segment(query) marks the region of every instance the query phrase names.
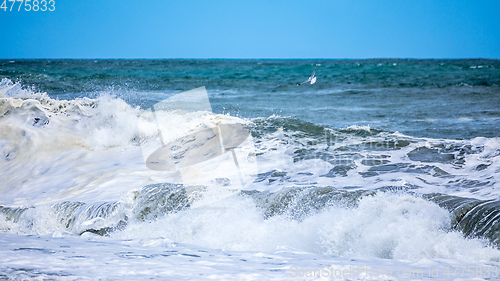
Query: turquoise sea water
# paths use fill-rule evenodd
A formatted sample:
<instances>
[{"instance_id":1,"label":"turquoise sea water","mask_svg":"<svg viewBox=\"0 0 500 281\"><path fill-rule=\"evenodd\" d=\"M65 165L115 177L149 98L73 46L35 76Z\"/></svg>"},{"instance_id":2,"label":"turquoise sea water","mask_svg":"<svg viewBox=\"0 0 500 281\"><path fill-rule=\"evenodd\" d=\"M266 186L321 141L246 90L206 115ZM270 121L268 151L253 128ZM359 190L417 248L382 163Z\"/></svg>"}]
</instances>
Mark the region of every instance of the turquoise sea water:
<instances>
[{"instance_id":1,"label":"turquoise sea water","mask_svg":"<svg viewBox=\"0 0 500 281\"><path fill-rule=\"evenodd\" d=\"M475 59L465 60L424 60L374 59L370 60L186 60L38 60L0 61L0 76L16 81L22 81L23 86L48 93L51 97L63 99L85 96L96 96L104 92L112 93L132 104L145 108L172 94L203 86L207 88L214 112L225 112L244 117L267 117L274 114L339 128L356 124L419 136L446 138L499 137L500 99L500 61ZM318 84L296 87L296 83L304 81L312 72L315 63L321 63L317 72Z\"/></svg>"}]
</instances>

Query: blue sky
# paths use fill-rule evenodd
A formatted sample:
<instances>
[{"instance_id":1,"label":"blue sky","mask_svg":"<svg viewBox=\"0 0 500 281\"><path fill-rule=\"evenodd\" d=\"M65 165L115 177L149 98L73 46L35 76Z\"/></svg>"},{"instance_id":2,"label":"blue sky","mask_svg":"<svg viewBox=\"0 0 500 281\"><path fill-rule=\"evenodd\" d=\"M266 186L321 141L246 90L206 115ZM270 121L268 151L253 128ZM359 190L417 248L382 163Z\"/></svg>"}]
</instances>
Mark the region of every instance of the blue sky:
<instances>
[{"instance_id":1,"label":"blue sky","mask_svg":"<svg viewBox=\"0 0 500 281\"><path fill-rule=\"evenodd\" d=\"M0 58L376 58L380 57L403 58L500 58L500 0L352 0L254 0L250 1L200 0L97 1L93 0L79 1L55 0L55 11L35 12L17 11L18 1L13 11L9 11L11 3L7 1L7 12L0 8L0 22L3 31L0 46Z\"/></svg>"}]
</instances>

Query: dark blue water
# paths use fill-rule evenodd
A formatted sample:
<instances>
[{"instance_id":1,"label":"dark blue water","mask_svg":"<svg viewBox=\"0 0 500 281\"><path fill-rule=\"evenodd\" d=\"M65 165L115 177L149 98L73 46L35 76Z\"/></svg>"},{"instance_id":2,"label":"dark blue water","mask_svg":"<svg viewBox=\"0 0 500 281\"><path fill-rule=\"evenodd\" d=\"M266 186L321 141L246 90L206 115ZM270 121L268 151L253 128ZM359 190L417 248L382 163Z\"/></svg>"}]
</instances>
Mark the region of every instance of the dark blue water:
<instances>
[{"instance_id":1,"label":"dark blue water","mask_svg":"<svg viewBox=\"0 0 500 281\"><path fill-rule=\"evenodd\" d=\"M111 93L136 106L147 107L173 94L203 86L207 88L214 112L253 118L275 115L300 119L305 121L341 129L356 124L384 130L395 131L419 137L463 139L500 136L500 60L465 59L459 60L425 60L374 59L368 60L112 60L0 60L0 77L20 82L25 87L48 93L52 97L64 99L87 96L95 97L105 93ZM313 85L307 84L297 87L296 83L306 80L312 72L316 63L320 63L316 75L319 81Z\"/></svg>"}]
</instances>

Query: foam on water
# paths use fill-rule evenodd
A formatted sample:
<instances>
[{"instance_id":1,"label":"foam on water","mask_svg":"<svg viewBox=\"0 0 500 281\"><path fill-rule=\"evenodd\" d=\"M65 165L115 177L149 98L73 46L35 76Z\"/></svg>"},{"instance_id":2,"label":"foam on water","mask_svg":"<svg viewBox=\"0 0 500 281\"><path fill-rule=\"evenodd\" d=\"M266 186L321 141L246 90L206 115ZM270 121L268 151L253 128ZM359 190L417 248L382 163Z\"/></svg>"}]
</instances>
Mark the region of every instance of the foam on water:
<instances>
[{"instance_id":1,"label":"foam on water","mask_svg":"<svg viewBox=\"0 0 500 281\"><path fill-rule=\"evenodd\" d=\"M4 94L0 99L1 129L0 150L2 154L0 161L0 168L4 176L0 187L0 191L5 195L0 200L0 204L12 206L26 206L39 205L67 200L90 202L115 200L128 191L153 183L174 181L175 174L149 170L145 165L143 152L143 148L158 142L157 130L153 119L141 119L141 131L138 127L139 119L144 110L132 107L119 98L105 95L95 99L55 100L42 93L35 94L4 78L1 89ZM175 126L165 138L169 140L196 129L202 124L217 124L224 121L242 120L232 117L204 112L172 113L168 116Z\"/></svg>"},{"instance_id":2,"label":"foam on water","mask_svg":"<svg viewBox=\"0 0 500 281\"><path fill-rule=\"evenodd\" d=\"M259 166L261 171L267 171L259 176L255 187L260 190L276 190L290 185L307 184L316 184L348 189L375 189L387 186L400 186L406 188L418 189L422 193L430 193L437 192L481 199L497 199L498 195L500 152L500 138L487 138L479 137L469 140L436 139L411 137L397 132L390 132L374 129L367 126L352 126L339 130L294 119L279 117L270 118L253 120L256 125L254 134L258 136L256 145L260 157Z\"/></svg>"},{"instance_id":3,"label":"foam on water","mask_svg":"<svg viewBox=\"0 0 500 281\"><path fill-rule=\"evenodd\" d=\"M482 278L492 280L493 270L492 263L470 262L465 264L453 259L422 259L413 261L355 257L347 259L343 257L319 255L287 248L278 249L271 252L237 251L230 252L171 242L167 239L118 240L109 238L89 237L85 239L58 235L52 238L29 236L20 241L18 236L6 234L0 242L0 257L2 261L2 277L15 277L19 279L46 279L67 280L92 278L148 280L152 278L164 279L173 278L178 279L215 280L282 280L330 278L345 280L412 280L419 279L448 280L454 277L459 277L461 273L453 275L454 267L463 266L480 267L484 274L489 269L489 278ZM345 270L345 275L338 274L338 270ZM313 275L313 271L322 273Z\"/></svg>"},{"instance_id":4,"label":"foam on water","mask_svg":"<svg viewBox=\"0 0 500 281\"><path fill-rule=\"evenodd\" d=\"M257 207L253 201L247 198L233 198L215 206L198 209L183 210L152 221L134 223L122 231L112 234L112 237L124 239L155 238L163 237L177 242L200 245L204 247L235 251L262 251L267 252L282 248L291 248L313 253L340 256L345 255L408 260L450 258L467 261L500 261L500 251L486 246L486 241L464 239L462 235L451 228L451 218L449 213L435 204L411 195L378 193L374 195L361 198L355 207L332 206L307 214L299 220L292 218L285 213L265 218L262 209Z\"/></svg>"},{"instance_id":5,"label":"foam on water","mask_svg":"<svg viewBox=\"0 0 500 281\"><path fill-rule=\"evenodd\" d=\"M28 206L55 202L94 190L96 185L105 184L107 179L117 178L121 168L138 166L134 160L134 146L130 145L137 136L137 129L134 125L136 110L120 100L105 95L97 100L81 99L68 101L51 99L44 94L31 95L15 85L9 92L14 91L14 96L26 95L23 99L6 96L1 97L2 118L1 122L2 132L2 148L3 156L0 163L2 171L6 176L0 188L4 194L1 204ZM125 150L133 150L129 155L120 152Z\"/></svg>"},{"instance_id":6,"label":"foam on water","mask_svg":"<svg viewBox=\"0 0 500 281\"><path fill-rule=\"evenodd\" d=\"M7 234L2 234L0 255L2 272L8 276L31 278L77 278L90 275L101 278L117 278L125 276L136 279L165 276L182 278L234 280L262 278L269 280L287 280L295 276L295 270L318 270L329 266L336 268L362 267L391 270L390 279L397 280L413 277L397 274L400 269L422 270L428 278L430 270L436 270L440 273L432 280L448 280L445 267L460 266L486 267L498 266L500 259L500 251L486 245L486 241L465 239L459 232L452 231L450 214L429 201L406 194L390 193L377 193L361 198L355 207L331 206L317 212L310 212L300 220L294 219L286 214L276 215L265 219L261 208L257 207L251 196L240 196L229 198L209 207L192 209L182 209L169 213L163 213L155 219L143 221L131 218L127 227L111 233L110 237L97 236L98 232L84 232L80 237L62 228L56 230L39 226L35 230L28 219L23 220L24 228L31 229L31 234L50 234L45 236L23 236ZM44 217L44 210L40 208L31 214L34 223L53 220L54 213ZM350 275L342 279L376 279L387 280L388 276ZM93 219L79 226L96 227L100 220Z\"/></svg>"}]
</instances>

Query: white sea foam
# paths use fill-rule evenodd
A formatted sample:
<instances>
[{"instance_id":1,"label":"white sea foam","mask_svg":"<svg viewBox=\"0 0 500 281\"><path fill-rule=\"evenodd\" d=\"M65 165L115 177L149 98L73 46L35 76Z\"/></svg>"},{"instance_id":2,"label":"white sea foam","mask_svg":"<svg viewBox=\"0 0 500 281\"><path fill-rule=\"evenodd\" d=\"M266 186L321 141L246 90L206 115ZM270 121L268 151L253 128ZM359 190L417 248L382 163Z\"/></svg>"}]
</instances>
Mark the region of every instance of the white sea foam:
<instances>
[{"instance_id":1,"label":"white sea foam","mask_svg":"<svg viewBox=\"0 0 500 281\"><path fill-rule=\"evenodd\" d=\"M22 89L18 84L9 83L4 80L0 90L5 93L0 98L0 149L3 153L0 159L0 168L3 175L0 190L4 195L0 200L0 204L11 206L25 206L40 205L68 200L76 200L88 202L117 200L122 194L149 184L159 182L176 182L176 174L150 170L146 167L143 155L143 148L148 146L148 142L155 144L159 135L153 120L149 124L145 124L143 119L139 130L140 115L145 111L138 108L133 108L122 100L108 95L101 96L95 99L55 100L42 93L33 94L31 91ZM235 119L241 123L246 122L234 117L203 112L186 113L172 112L169 116L174 126L165 136L167 140L172 140L188 132L196 130L201 124L217 124L223 122L235 123Z\"/></svg>"},{"instance_id":2,"label":"white sea foam","mask_svg":"<svg viewBox=\"0 0 500 281\"><path fill-rule=\"evenodd\" d=\"M487 242L478 240L467 240L459 233L451 230L451 219L449 213L435 204L422 199L407 195L388 193L381 193L362 198L357 207L349 208L332 207L316 213L311 214L302 220L294 220L284 214L265 219L261 210L248 198L233 197L219 204L204 208L181 211L153 221L134 223L125 230L114 233L113 237L122 239L163 238L176 242L199 245L204 247L235 251L272 251L282 248L291 248L313 253L340 256L350 255L377 258L410 260L448 258L466 261L500 261L500 251L485 246Z\"/></svg>"},{"instance_id":3,"label":"white sea foam","mask_svg":"<svg viewBox=\"0 0 500 281\"><path fill-rule=\"evenodd\" d=\"M480 267L482 271L500 266L500 251L485 246L483 240L465 240L459 233L451 231L449 214L434 204L412 196L391 193L381 194L360 199L358 208L329 208L298 221L280 215L264 220L260 211L249 198L233 197L210 207L185 210L151 221L133 223L123 231L117 232L108 237L101 237L88 232L80 237L61 230L53 232L51 236L13 236L9 234L2 234L0 255L2 271L10 276L29 278L51 278L60 279L92 276L102 278L117 278L125 276L136 279L149 278L153 276L173 278L236 280L257 278L269 280L288 280L321 270L325 274L337 269L349 269L350 275L336 276L344 280L358 279L363 280L405 280L412 277L430 278L437 280L449 280L450 268L461 266ZM372 270L390 270L385 277L365 273L368 268ZM362 269L364 273L352 271L352 267Z\"/></svg>"},{"instance_id":4,"label":"white sea foam","mask_svg":"<svg viewBox=\"0 0 500 281\"><path fill-rule=\"evenodd\" d=\"M453 275L455 269L465 266L478 267L484 276L488 270L491 276L497 263L467 262L451 259L391 260L353 256L344 257L320 255L289 248L283 248L268 252L242 251L223 251L169 241L163 238L154 239L122 240L89 236L85 239L63 235L42 238L34 236L22 237L8 234L2 236L0 254L2 274L18 279L49 279L62 280L85 279L122 279L147 280L153 278L166 279L213 280L314 280L322 278L333 278L341 280L417 280L421 279L444 280L460 276L463 272Z\"/></svg>"}]
</instances>

